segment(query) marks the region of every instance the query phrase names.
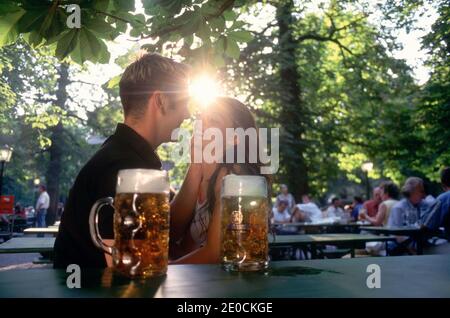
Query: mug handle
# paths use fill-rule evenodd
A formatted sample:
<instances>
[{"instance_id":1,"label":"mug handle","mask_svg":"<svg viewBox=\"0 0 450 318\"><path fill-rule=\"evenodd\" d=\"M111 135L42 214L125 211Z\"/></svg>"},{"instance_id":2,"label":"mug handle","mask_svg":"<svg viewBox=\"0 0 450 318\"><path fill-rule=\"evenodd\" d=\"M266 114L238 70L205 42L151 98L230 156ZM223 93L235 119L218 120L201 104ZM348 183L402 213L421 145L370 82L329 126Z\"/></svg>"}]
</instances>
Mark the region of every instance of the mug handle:
<instances>
[{"instance_id":1,"label":"mug handle","mask_svg":"<svg viewBox=\"0 0 450 318\"><path fill-rule=\"evenodd\" d=\"M103 206L109 205L113 207L113 202L114 200L111 196L106 198L102 198L96 201L92 207L90 211L89 220L89 226L91 238L95 246L102 250L107 254L112 255L113 248L103 243L102 239L99 232L98 225L98 213Z\"/></svg>"}]
</instances>

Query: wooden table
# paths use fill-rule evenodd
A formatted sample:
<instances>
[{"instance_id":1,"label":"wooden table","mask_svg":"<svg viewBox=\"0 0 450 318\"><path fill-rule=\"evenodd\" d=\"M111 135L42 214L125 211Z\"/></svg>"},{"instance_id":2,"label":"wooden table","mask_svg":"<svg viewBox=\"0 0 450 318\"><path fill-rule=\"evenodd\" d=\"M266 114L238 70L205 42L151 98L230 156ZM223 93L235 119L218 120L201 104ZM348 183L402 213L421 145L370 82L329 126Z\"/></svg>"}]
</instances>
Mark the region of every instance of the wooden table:
<instances>
[{"instance_id":1,"label":"wooden table","mask_svg":"<svg viewBox=\"0 0 450 318\"><path fill-rule=\"evenodd\" d=\"M49 226L51 227L43 228L28 228L24 230L24 234L51 234L56 237L57 233L58 235L59 227L57 226Z\"/></svg>"},{"instance_id":2,"label":"wooden table","mask_svg":"<svg viewBox=\"0 0 450 318\"><path fill-rule=\"evenodd\" d=\"M337 297L341 298L356 297L450 297L450 255L428 255L424 256L415 256L296 261L273 262L265 273L227 273L218 265L170 265L166 276L142 281L132 281L112 274L111 270L81 270L81 289L68 289L65 281L69 274L64 270L45 269L13 270L0 272L0 286L8 286L0 289L0 298L18 297L126 297L207 298L253 297L276 298ZM368 277L367 266L375 263L381 267L381 288L369 289L365 283Z\"/></svg>"},{"instance_id":3,"label":"wooden table","mask_svg":"<svg viewBox=\"0 0 450 318\"><path fill-rule=\"evenodd\" d=\"M366 231L376 234L386 235L405 236L411 237L417 244L417 254L422 255L423 253L423 243L425 234L420 228L412 226L393 227L371 226L363 226L359 229Z\"/></svg>"},{"instance_id":4,"label":"wooden table","mask_svg":"<svg viewBox=\"0 0 450 318\"><path fill-rule=\"evenodd\" d=\"M354 249L360 247L365 247L365 243L370 242L379 241L383 242L396 239L392 236L383 236L359 234L353 234L349 233L347 234L328 234L282 235L273 236L269 235L269 247L282 246L288 246L304 248L305 247L310 247L312 259L317 257L317 247L327 245L338 245L342 247L346 247L351 249L351 256L354 257Z\"/></svg>"},{"instance_id":5,"label":"wooden table","mask_svg":"<svg viewBox=\"0 0 450 318\"><path fill-rule=\"evenodd\" d=\"M275 228L282 229L286 227L295 227L299 229L297 230L303 229L308 231L308 233L312 234L312 232L319 233L336 233L349 232L351 233L358 232L362 224L356 222L346 223L322 223L300 222L296 222L292 223L274 223L272 224Z\"/></svg>"},{"instance_id":6,"label":"wooden table","mask_svg":"<svg viewBox=\"0 0 450 318\"><path fill-rule=\"evenodd\" d=\"M55 240L54 237L19 237L17 238L13 238L1 244L0 245L0 253L46 253L53 252L53 248Z\"/></svg>"}]
</instances>

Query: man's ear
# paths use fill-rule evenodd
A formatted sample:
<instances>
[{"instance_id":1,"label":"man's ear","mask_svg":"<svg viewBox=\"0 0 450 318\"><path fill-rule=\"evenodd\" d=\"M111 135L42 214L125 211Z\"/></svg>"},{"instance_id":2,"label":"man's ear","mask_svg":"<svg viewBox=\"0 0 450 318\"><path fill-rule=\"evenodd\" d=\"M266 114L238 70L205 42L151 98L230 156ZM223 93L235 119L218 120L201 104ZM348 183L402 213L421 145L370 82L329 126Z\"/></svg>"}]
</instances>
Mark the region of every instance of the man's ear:
<instances>
[{"instance_id":1,"label":"man's ear","mask_svg":"<svg viewBox=\"0 0 450 318\"><path fill-rule=\"evenodd\" d=\"M162 114L165 115L167 110L166 108L167 106L166 100L166 96L160 91L155 91L152 97L154 101L154 105L157 110L161 111Z\"/></svg>"}]
</instances>

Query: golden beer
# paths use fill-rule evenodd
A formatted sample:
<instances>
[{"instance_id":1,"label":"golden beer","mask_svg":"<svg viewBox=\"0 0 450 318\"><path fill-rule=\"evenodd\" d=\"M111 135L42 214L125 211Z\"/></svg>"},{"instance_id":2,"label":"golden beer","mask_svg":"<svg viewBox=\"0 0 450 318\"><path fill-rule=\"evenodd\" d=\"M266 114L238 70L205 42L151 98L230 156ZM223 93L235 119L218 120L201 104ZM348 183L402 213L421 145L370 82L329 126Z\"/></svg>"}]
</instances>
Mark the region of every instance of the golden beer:
<instances>
[{"instance_id":1,"label":"golden beer","mask_svg":"<svg viewBox=\"0 0 450 318\"><path fill-rule=\"evenodd\" d=\"M134 276L157 276L165 274L167 269L168 259L169 225L169 202L167 194L157 193L118 193L115 197L114 233L115 239L115 244L113 252L113 260L116 270L127 275Z\"/></svg>"},{"instance_id":2,"label":"golden beer","mask_svg":"<svg viewBox=\"0 0 450 318\"><path fill-rule=\"evenodd\" d=\"M221 249L221 256L222 264L226 270L241 271L255 271L267 268L268 264L268 212L269 208L267 196L267 185L264 177L254 176L243 176L229 175L224 178L222 188Z\"/></svg>"},{"instance_id":3,"label":"golden beer","mask_svg":"<svg viewBox=\"0 0 450 318\"><path fill-rule=\"evenodd\" d=\"M117 182L115 199L109 198L100 199L92 206L90 221L91 234L94 244L112 256L114 270L122 274L131 277L150 277L164 275L167 270L168 260L169 226L169 185L166 171L141 169L119 170ZM97 213L103 205L114 205L114 246L108 246L103 243L98 233L97 223Z\"/></svg>"}]
</instances>

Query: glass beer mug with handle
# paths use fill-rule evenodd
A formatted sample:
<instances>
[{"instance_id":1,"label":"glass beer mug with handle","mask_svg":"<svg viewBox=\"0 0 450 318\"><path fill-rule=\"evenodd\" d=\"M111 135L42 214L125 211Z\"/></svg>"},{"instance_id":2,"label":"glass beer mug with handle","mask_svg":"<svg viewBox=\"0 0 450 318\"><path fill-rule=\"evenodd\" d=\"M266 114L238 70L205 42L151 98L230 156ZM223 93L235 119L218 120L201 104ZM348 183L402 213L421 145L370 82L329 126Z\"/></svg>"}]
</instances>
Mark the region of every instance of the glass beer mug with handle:
<instances>
[{"instance_id":1,"label":"glass beer mug with handle","mask_svg":"<svg viewBox=\"0 0 450 318\"><path fill-rule=\"evenodd\" d=\"M89 221L91 237L95 245L106 253L112 255L113 266L116 271L129 277L150 277L163 275L167 272L168 256L169 226L169 183L166 171L146 169L129 169L120 170L117 177L116 194L114 199L110 197L99 199L91 208ZM99 233L98 222L98 214L101 208L106 205L111 205L114 209L114 246L109 246L104 243Z\"/></svg>"},{"instance_id":2,"label":"glass beer mug with handle","mask_svg":"<svg viewBox=\"0 0 450 318\"><path fill-rule=\"evenodd\" d=\"M222 265L226 270L235 271L256 271L268 268L268 227L269 207L267 195L267 183L265 178L261 176L233 175L228 175L223 178L221 196L222 207L221 222L221 257Z\"/></svg>"}]
</instances>

